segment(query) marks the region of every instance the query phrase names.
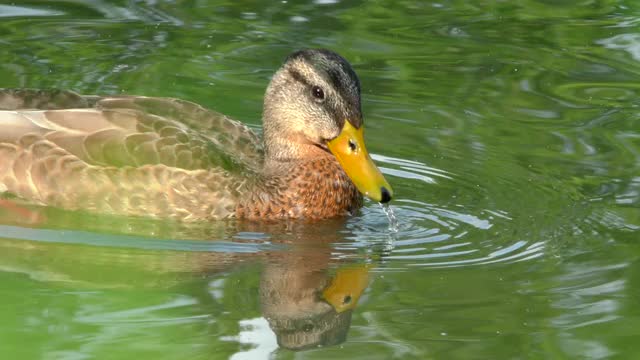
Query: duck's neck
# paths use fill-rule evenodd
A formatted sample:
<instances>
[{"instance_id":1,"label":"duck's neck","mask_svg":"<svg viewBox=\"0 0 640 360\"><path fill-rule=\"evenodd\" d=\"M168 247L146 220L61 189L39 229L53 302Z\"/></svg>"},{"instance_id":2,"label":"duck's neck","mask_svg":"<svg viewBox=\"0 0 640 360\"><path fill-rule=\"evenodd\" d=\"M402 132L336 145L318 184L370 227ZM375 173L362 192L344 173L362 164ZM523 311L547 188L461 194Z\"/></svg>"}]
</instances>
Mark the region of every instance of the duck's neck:
<instances>
[{"instance_id":1,"label":"duck's neck","mask_svg":"<svg viewBox=\"0 0 640 360\"><path fill-rule=\"evenodd\" d=\"M236 214L239 218L258 219L297 218L317 219L348 215L354 213L362 204L362 197L333 156L317 148L323 155L316 158L310 158L285 161L267 158L265 165L265 177L237 207Z\"/></svg>"},{"instance_id":2,"label":"duck's neck","mask_svg":"<svg viewBox=\"0 0 640 360\"><path fill-rule=\"evenodd\" d=\"M264 144L265 148L265 159L268 161L282 162L301 161L310 161L321 158L333 158L333 155L326 150L304 139L304 137L293 134L286 138L275 136L268 137L265 133L265 140Z\"/></svg>"},{"instance_id":3,"label":"duck's neck","mask_svg":"<svg viewBox=\"0 0 640 360\"><path fill-rule=\"evenodd\" d=\"M308 125L296 112L292 112L288 107L281 105L291 102L281 90L286 84L282 78L282 74L278 72L267 89L265 96L263 115L263 137L266 159L281 161L285 161L314 159L320 156L326 156L325 152L309 139L313 137L304 134L308 131Z\"/></svg>"}]
</instances>

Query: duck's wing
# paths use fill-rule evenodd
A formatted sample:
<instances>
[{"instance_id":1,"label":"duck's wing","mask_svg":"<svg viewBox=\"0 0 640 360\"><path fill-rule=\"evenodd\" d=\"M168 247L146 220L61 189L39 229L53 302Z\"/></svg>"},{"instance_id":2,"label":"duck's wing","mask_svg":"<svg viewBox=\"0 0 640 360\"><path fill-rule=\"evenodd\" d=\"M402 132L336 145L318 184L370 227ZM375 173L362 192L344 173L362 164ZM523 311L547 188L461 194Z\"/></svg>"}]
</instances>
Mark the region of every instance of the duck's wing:
<instances>
[{"instance_id":1,"label":"duck's wing","mask_svg":"<svg viewBox=\"0 0 640 360\"><path fill-rule=\"evenodd\" d=\"M220 168L231 171L257 169L263 161L263 151L258 136L244 124L190 102L176 99L135 96L117 96L111 97L83 96L67 91L49 91L25 89L0 89L0 142L17 144L21 137L27 134L38 135L92 165L121 167L160 164L188 170Z\"/></svg>"},{"instance_id":2,"label":"duck's wing","mask_svg":"<svg viewBox=\"0 0 640 360\"><path fill-rule=\"evenodd\" d=\"M96 96L83 96L71 91L52 89L47 90L31 89L8 89L0 88L0 110L9 110L32 109L49 110L79 108L86 108L91 106L95 101Z\"/></svg>"},{"instance_id":3,"label":"duck's wing","mask_svg":"<svg viewBox=\"0 0 640 360\"><path fill-rule=\"evenodd\" d=\"M0 90L0 139L0 192L7 191L25 199L65 208L133 215L146 215L184 219L209 219L230 216L247 180L256 178L263 155L257 136L245 125L186 101L140 97L111 97L81 96L72 92L27 90Z\"/></svg>"},{"instance_id":4,"label":"duck's wing","mask_svg":"<svg viewBox=\"0 0 640 360\"><path fill-rule=\"evenodd\" d=\"M94 106L105 111L119 109L128 109L137 111L181 124L214 144L217 152L245 165L252 167L258 167L262 164L264 153L260 140L256 133L244 124L230 118L225 115L205 108L197 104L188 101L172 98L159 98L138 96L99 97Z\"/></svg>"}]
</instances>

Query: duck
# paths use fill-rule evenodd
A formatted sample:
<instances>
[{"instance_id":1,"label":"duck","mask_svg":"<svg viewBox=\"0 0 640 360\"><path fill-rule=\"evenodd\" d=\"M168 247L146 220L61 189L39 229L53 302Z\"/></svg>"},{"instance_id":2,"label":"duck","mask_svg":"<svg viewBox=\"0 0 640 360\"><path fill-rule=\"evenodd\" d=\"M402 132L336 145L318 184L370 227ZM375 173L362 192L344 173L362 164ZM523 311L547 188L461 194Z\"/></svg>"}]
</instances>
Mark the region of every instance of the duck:
<instances>
[{"instance_id":1,"label":"duck","mask_svg":"<svg viewBox=\"0 0 640 360\"><path fill-rule=\"evenodd\" d=\"M210 221L234 218L247 220L310 219L315 220L354 214L363 204L363 195L377 202L386 203L393 198L393 190L373 161L365 146L360 81L350 63L338 53L325 49L303 49L290 54L271 78L264 95L261 136L246 125L225 115L185 100L131 95L81 95L70 90L0 89L0 198L16 198L28 203L76 211L188 221Z\"/></svg>"}]
</instances>

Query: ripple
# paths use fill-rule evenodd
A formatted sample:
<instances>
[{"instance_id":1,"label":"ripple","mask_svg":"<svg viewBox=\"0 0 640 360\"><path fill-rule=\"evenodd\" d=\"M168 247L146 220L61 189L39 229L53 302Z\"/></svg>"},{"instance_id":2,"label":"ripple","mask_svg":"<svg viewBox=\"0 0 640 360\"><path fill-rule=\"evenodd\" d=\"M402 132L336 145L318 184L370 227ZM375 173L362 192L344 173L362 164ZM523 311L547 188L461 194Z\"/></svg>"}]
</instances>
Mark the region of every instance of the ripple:
<instances>
[{"instance_id":1,"label":"ripple","mask_svg":"<svg viewBox=\"0 0 640 360\"><path fill-rule=\"evenodd\" d=\"M584 104L600 106L625 106L640 96L640 84L632 83L602 83L598 82L588 83L571 83L559 85L554 88L554 94L564 100L579 104Z\"/></svg>"},{"instance_id":2,"label":"ripple","mask_svg":"<svg viewBox=\"0 0 640 360\"><path fill-rule=\"evenodd\" d=\"M164 317L156 314L167 310L188 307L198 303L195 299L184 297L180 297L173 299L166 303L110 312L96 312L94 308L85 313L81 313L74 319L79 322L95 325L115 324L119 323L124 324L147 323L163 323L161 324L190 322L211 316L207 314L178 317Z\"/></svg>"},{"instance_id":3,"label":"ripple","mask_svg":"<svg viewBox=\"0 0 640 360\"><path fill-rule=\"evenodd\" d=\"M395 165L393 168L387 167L380 167L383 173L407 179L418 180L431 184L436 184L436 178L452 179L447 171L431 167L428 166L419 162L401 159L382 155L372 154L372 158L377 162Z\"/></svg>"},{"instance_id":4,"label":"ripple","mask_svg":"<svg viewBox=\"0 0 640 360\"><path fill-rule=\"evenodd\" d=\"M618 107L635 107L640 90L640 85L630 79L637 77L637 73L634 69L635 62L619 56L615 56L614 51L607 51L607 55L597 56L592 54L583 56L574 56L559 60L560 64L569 61L575 65L569 70L557 71L556 67L541 68L528 74L518 81L520 90L530 96L513 101L522 104L516 110L521 113L531 116L538 120L551 120L555 121L572 120L566 113L578 110ZM609 49L616 50L627 50L635 60L637 43L632 47L623 47L616 45L606 44L602 41L598 43Z\"/></svg>"},{"instance_id":5,"label":"ripple","mask_svg":"<svg viewBox=\"0 0 640 360\"><path fill-rule=\"evenodd\" d=\"M149 238L137 236L106 234L86 231L70 230L35 229L4 225L0 225L1 239L11 239L63 244L76 244L96 246L110 248L127 248L151 250L164 250L196 252L254 253L264 251L281 249L282 247L270 244L263 234L238 233L237 238L241 242L222 241L182 240L154 238Z\"/></svg>"},{"instance_id":6,"label":"ripple","mask_svg":"<svg viewBox=\"0 0 640 360\"><path fill-rule=\"evenodd\" d=\"M29 7L25 7L13 5L0 5L0 18L5 17L40 17L59 16L64 14L64 12L54 10L35 8Z\"/></svg>"},{"instance_id":7,"label":"ripple","mask_svg":"<svg viewBox=\"0 0 640 360\"><path fill-rule=\"evenodd\" d=\"M510 214L504 210L475 208L455 203L443 204L436 204L414 199L398 198L391 205L398 220L397 232L386 232L382 226L386 221L384 212L374 207L364 207L361 216L350 220L347 225L348 233L346 241L335 245L340 249L358 248L363 249L377 249L377 255L382 263L397 269L419 266L424 267L453 267L525 261L534 259L544 254L545 242L517 235L518 231ZM406 179L415 184L421 182L432 184L447 182L449 186L467 186L467 180L452 173L417 162L377 155L373 155L375 160L388 166L381 167L385 174Z\"/></svg>"},{"instance_id":8,"label":"ripple","mask_svg":"<svg viewBox=\"0 0 640 360\"><path fill-rule=\"evenodd\" d=\"M413 201L400 201L396 208L396 212L400 221L399 231L392 250L382 258L391 261L402 261L405 266L444 267L523 261L533 259L542 255L545 247L544 242L533 242L515 238L502 238L490 229L497 227L506 227L510 225L506 217L496 217L494 211L485 211L479 216L462 212L463 209L455 210L438 207L431 204L421 203ZM481 237L483 241L476 241Z\"/></svg>"},{"instance_id":9,"label":"ripple","mask_svg":"<svg viewBox=\"0 0 640 360\"><path fill-rule=\"evenodd\" d=\"M634 60L640 61L640 34L634 33L626 33L624 34L620 34L609 38L603 39L596 41L596 43L602 45L606 48L616 50L623 50L629 53Z\"/></svg>"}]
</instances>

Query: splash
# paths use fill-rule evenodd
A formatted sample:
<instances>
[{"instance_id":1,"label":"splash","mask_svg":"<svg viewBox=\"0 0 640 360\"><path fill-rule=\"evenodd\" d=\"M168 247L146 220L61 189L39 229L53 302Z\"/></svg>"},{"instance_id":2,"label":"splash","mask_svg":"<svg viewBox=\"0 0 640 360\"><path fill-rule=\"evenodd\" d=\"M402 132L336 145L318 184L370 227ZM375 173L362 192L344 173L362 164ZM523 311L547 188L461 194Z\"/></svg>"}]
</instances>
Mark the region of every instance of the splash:
<instances>
[{"instance_id":1,"label":"splash","mask_svg":"<svg viewBox=\"0 0 640 360\"><path fill-rule=\"evenodd\" d=\"M392 207L387 203L379 203L381 206L389 221L389 226L388 230L396 234L399 230L398 222L397 217L396 217Z\"/></svg>"}]
</instances>

